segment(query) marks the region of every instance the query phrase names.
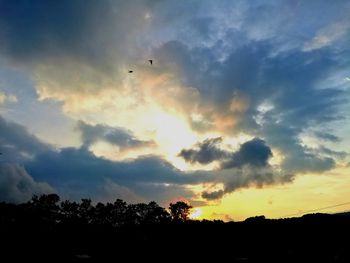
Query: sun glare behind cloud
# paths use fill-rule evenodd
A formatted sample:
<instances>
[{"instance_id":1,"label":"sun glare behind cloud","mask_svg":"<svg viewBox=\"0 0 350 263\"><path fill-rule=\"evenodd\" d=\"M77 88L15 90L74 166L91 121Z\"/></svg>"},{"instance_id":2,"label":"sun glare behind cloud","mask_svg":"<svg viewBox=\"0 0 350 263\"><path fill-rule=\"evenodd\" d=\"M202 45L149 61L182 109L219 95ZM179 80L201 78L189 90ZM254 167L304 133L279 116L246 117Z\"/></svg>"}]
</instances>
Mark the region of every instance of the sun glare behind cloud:
<instances>
[{"instance_id":1,"label":"sun glare behind cloud","mask_svg":"<svg viewBox=\"0 0 350 263\"><path fill-rule=\"evenodd\" d=\"M177 157L178 153L184 148L189 147L194 144L198 140L195 134L190 128L186 122L178 116L172 115L163 111L162 109L159 109L151 115L149 120L150 122L150 127L153 127L154 131L154 139L164 156L175 165L178 169L186 169L187 166L183 160Z\"/></svg>"}]
</instances>

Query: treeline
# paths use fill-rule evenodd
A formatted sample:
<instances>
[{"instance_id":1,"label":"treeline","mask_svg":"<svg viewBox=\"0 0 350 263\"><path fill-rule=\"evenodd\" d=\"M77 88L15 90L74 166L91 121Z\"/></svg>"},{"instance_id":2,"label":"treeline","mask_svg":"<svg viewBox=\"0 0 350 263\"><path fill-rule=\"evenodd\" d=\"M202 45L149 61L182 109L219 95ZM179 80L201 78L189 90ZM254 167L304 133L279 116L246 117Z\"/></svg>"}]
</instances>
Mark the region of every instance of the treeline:
<instances>
[{"instance_id":1,"label":"treeline","mask_svg":"<svg viewBox=\"0 0 350 263\"><path fill-rule=\"evenodd\" d=\"M213 258L217 262L225 261L240 262L350 262L349 240L350 230L350 213L336 215L322 214L312 214L297 218L277 219L267 219L263 216L251 217L242 222L229 222L188 219L192 207L183 201L172 204L166 209L153 202L146 204L128 204L118 198L115 202L94 204L88 199L83 199L79 202L65 200L61 201L59 196L55 194L35 196L28 202L19 204L0 203L0 262L21 262L33 260L33 262L87 262L166 261L191 261L196 262Z\"/></svg>"},{"instance_id":2,"label":"treeline","mask_svg":"<svg viewBox=\"0 0 350 263\"><path fill-rule=\"evenodd\" d=\"M116 199L114 203L98 203L94 206L91 199L81 199L81 202L77 202L68 200L61 201L57 194L45 194L40 196L34 196L30 201L20 204L13 204L2 202L0 204L0 223L2 226L6 225L38 223L42 224L53 224L51 225L71 223L80 224L103 225L113 227L118 227L132 225L155 224L165 224L173 222L179 223L188 221L190 212L192 208L187 202L179 201L175 203L171 203L168 210L160 206L154 201L148 203L128 204L124 201L120 199Z\"/></svg>"}]
</instances>

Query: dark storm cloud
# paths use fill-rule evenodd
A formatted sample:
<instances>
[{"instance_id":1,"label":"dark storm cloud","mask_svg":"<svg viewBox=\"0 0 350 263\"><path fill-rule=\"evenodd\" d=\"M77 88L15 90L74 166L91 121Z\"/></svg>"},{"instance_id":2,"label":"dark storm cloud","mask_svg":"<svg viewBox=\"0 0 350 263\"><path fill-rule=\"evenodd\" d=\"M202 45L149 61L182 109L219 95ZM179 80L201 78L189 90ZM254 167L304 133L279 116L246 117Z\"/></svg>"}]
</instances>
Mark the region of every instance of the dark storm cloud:
<instances>
[{"instance_id":1,"label":"dark storm cloud","mask_svg":"<svg viewBox=\"0 0 350 263\"><path fill-rule=\"evenodd\" d=\"M9 162L19 161L30 158L39 153L50 149L52 147L42 142L36 137L30 134L25 127L22 126L15 123L6 121L1 115L0 117L0 152L2 153L1 158L2 161L11 161Z\"/></svg>"},{"instance_id":2,"label":"dark storm cloud","mask_svg":"<svg viewBox=\"0 0 350 263\"><path fill-rule=\"evenodd\" d=\"M94 38L90 38L94 29L92 21L99 21L103 23L109 18L110 12L108 1L102 1L98 2L92 1L58 1L60 2L35 0L30 2L23 0L17 1L15 5L10 1L0 1L0 26L1 34L6 41L1 43L2 50L15 59L24 60L40 59L44 56L49 56L62 54L67 55L74 55L84 53L89 56L93 57L93 51L90 46L94 44ZM100 16L104 14L103 19Z\"/></svg>"},{"instance_id":3,"label":"dark storm cloud","mask_svg":"<svg viewBox=\"0 0 350 263\"><path fill-rule=\"evenodd\" d=\"M105 125L97 124L99 125L90 125L82 121L79 121L77 127L81 134L82 141L84 147L88 147L97 142L98 141L104 141L117 146L121 149L125 149L145 147L154 145L154 142L150 141L143 141L136 138L132 133L132 132L126 129L118 127L112 127Z\"/></svg>"},{"instance_id":4,"label":"dark storm cloud","mask_svg":"<svg viewBox=\"0 0 350 263\"><path fill-rule=\"evenodd\" d=\"M24 164L28 172L35 180L44 181L55 187L60 192L69 198L76 199L83 197L102 198L107 198L103 191L107 189L110 197L116 199L113 196L113 190L120 190L114 196L125 196L125 198L130 198L134 201L137 195L139 201L145 199L149 201L154 200L161 203L167 202L175 197L184 197L188 199L193 198L193 192L187 189L185 185L195 184L214 180L214 176L207 172L185 173L177 169L172 165L158 156L145 156L135 159L127 161L112 161L96 156L85 148L64 148L59 151L51 151L37 155L35 159ZM108 186L111 182L117 187Z\"/></svg>"},{"instance_id":5,"label":"dark storm cloud","mask_svg":"<svg viewBox=\"0 0 350 263\"><path fill-rule=\"evenodd\" d=\"M13 189L13 195L22 189L28 195L36 191L40 192L53 188L65 197L76 199L87 197L100 199L113 198L113 196L122 196L131 200L155 200L159 202L166 202L174 197L193 198L193 193L184 186L202 183L223 183L225 188L223 193L203 193L203 197L209 200L240 188L252 185L258 186L285 181L283 177L279 177L272 172L267 162L270 155L269 149L262 140L256 138L242 144L239 150L227 156L232 163L228 169L210 171L183 172L177 169L173 165L159 157L151 155L125 161L113 161L96 156L85 147L79 148L68 148L54 149L39 141L35 136L31 135L20 125L4 121L8 127L7 132L11 134L16 130L21 130L21 137L26 139L19 140L15 150L25 149L21 144L36 145L39 150L31 151L29 159L13 160L22 163L23 167L16 165L10 169L6 168L6 174L2 182L2 197L11 195L3 189ZM217 138L204 142L211 145L219 144L221 139ZM10 144L5 140L9 137L3 137L3 145ZM9 172L11 169L17 173Z\"/></svg>"},{"instance_id":6,"label":"dark storm cloud","mask_svg":"<svg viewBox=\"0 0 350 263\"><path fill-rule=\"evenodd\" d=\"M214 200L219 199L223 197L225 193L223 190L217 190L219 191L207 192L203 192L202 195L203 198L209 200Z\"/></svg>"},{"instance_id":7,"label":"dark storm cloud","mask_svg":"<svg viewBox=\"0 0 350 263\"><path fill-rule=\"evenodd\" d=\"M100 200L108 198L123 197L131 201L148 199L164 203L174 197L185 197L189 199L193 197L193 193L185 188L185 184L193 184L212 180L213 176L207 173L183 173L161 157L149 155L126 161L113 161L96 156L85 147L79 148L68 148L54 149L42 142L32 135L22 126L5 120L1 118L0 134L2 151L0 173L0 196L3 200L20 201L30 197L33 193L40 193L54 189L65 197L76 199L87 197L95 198ZM10 164L16 162L22 165ZM17 157L24 154L22 158Z\"/></svg>"},{"instance_id":8,"label":"dark storm cloud","mask_svg":"<svg viewBox=\"0 0 350 263\"><path fill-rule=\"evenodd\" d=\"M55 191L49 184L35 181L26 171L23 167L17 164L0 163L0 201L12 202L16 203L28 201L34 194L40 195L38 194L51 193Z\"/></svg>"},{"instance_id":9,"label":"dark storm cloud","mask_svg":"<svg viewBox=\"0 0 350 263\"><path fill-rule=\"evenodd\" d=\"M216 139L212 142L210 139L196 145L197 148L185 150L181 152L181 156L187 161L192 162L201 158L209 156L212 157L204 160L219 161L219 171L216 170L214 182L223 183L223 189L212 191L204 191L201 196L208 200L213 200L221 198L225 194L230 193L240 188L252 186L259 187L279 183L287 183L292 181L296 173L301 172L322 172L335 167L335 160L329 156L335 156L343 159L346 153L333 151L324 147L317 149L311 149L303 146L297 141L290 143L293 137L293 130L285 129L283 135L279 135L280 130L274 130L278 134L270 133L273 138L272 143L283 148L284 158L281 164L282 171L277 171L269 164L269 160L272 156L272 151L265 141L259 138L255 138L240 145L239 149L234 152L223 151L219 148L221 140ZM216 154L219 150L220 155ZM204 146L203 149L199 146Z\"/></svg>"},{"instance_id":10,"label":"dark storm cloud","mask_svg":"<svg viewBox=\"0 0 350 263\"><path fill-rule=\"evenodd\" d=\"M260 167L256 167L247 165L240 168L233 168L225 170L221 170L220 176L220 181L216 181L223 185L223 188L219 190L207 190L202 193L202 197L208 200L213 200L218 199L222 197L226 194L234 192L238 189L250 187L255 187L259 188L263 187L267 185L278 184L290 183L294 178L295 174L290 174L280 171L274 170L272 166Z\"/></svg>"},{"instance_id":11,"label":"dark storm cloud","mask_svg":"<svg viewBox=\"0 0 350 263\"><path fill-rule=\"evenodd\" d=\"M58 190L71 198L77 199L83 196L96 197L101 196L101 190L106 184L107 179L121 187L125 187L142 198L154 199L158 202L164 202L166 198L172 195L181 196L190 196L190 192L183 185L199 183L205 181L212 180L212 176L208 174L186 174L177 169L169 163L157 156L145 156L135 159L127 161L113 161L96 156L91 152L85 148L64 148L57 151L50 151L37 155L35 159L24 164L28 172L36 180L47 182Z\"/></svg>"},{"instance_id":12,"label":"dark storm cloud","mask_svg":"<svg viewBox=\"0 0 350 263\"><path fill-rule=\"evenodd\" d=\"M184 149L177 155L179 156L186 160L187 162L194 163L199 162L197 163L205 164L212 163L210 162L221 160L226 157L228 153L225 151L218 148L218 144L222 142L222 137L217 137L219 138L207 139L200 143L196 144L194 149Z\"/></svg>"},{"instance_id":13,"label":"dark storm cloud","mask_svg":"<svg viewBox=\"0 0 350 263\"><path fill-rule=\"evenodd\" d=\"M272 156L272 151L265 141L259 138L254 138L241 144L238 150L231 152L219 149L222 138L216 138L212 139L208 139L201 143L196 144L194 149L182 150L179 155L189 162L198 162L204 164L214 161L219 161L219 168L215 173L212 182L223 184L223 189L211 191L206 191L202 192L202 197L207 200L213 200L222 198L225 194L233 192L237 189L251 186L260 187L277 183L285 183L293 180L294 174L284 172L286 171L278 172L274 171L273 167L269 164L269 160Z\"/></svg>"},{"instance_id":14,"label":"dark storm cloud","mask_svg":"<svg viewBox=\"0 0 350 263\"><path fill-rule=\"evenodd\" d=\"M72 57L97 65L106 64L113 52L116 51L120 57L124 55L122 51L127 52L126 40L137 30L137 25L141 26L140 22L142 21L145 10L152 7L154 1L111 1L105 0L97 1L71 0L53 1L35 0L31 1L21 0L17 1L1 0L0 5L0 51L17 62L32 61L40 62L42 60L50 59L61 56ZM120 45L115 45L116 41Z\"/></svg>"},{"instance_id":15,"label":"dark storm cloud","mask_svg":"<svg viewBox=\"0 0 350 263\"><path fill-rule=\"evenodd\" d=\"M183 184L197 182L196 178L183 174L169 163L161 159L157 156L145 156L135 159L127 161L113 161L95 156L92 152L84 148L63 148L58 151L51 151L45 152L36 156L35 160L26 163L27 171L35 177L42 180L46 180L54 185L65 184L66 181L73 180L80 181L87 186L92 186L105 178L111 178L124 185L131 185L135 183L179 183Z\"/></svg>"},{"instance_id":16,"label":"dark storm cloud","mask_svg":"<svg viewBox=\"0 0 350 263\"><path fill-rule=\"evenodd\" d=\"M272 152L269 146L268 147L263 139L255 138L242 144L236 152L230 152L219 148L222 141L221 137L216 138L207 139L200 143L197 143L193 149L184 149L180 152L178 156L184 158L187 162L194 163L208 164L214 161L220 161L220 169L225 169L241 167L245 165L249 165L257 167L261 167L268 166L268 161L272 156Z\"/></svg>"},{"instance_id":17,"label":"dark storm cloud","mask_svg":"<svg viewBox=\"0 0 350 263\"><path fill-rule=\"evenodd\" d=\"M107 179L119 186L123 186L143 197L161 202L165 199L169 200L171 196L180 196L189 198L193 195L183 186L201 183L224 183L224 191L219 193L204 192L203 197L210 200L244 187L253 186L259 187L270 184L287 182L292 179L292 175L278 174L274 172L268 162L272 154L270 149L263 140L256 138L242 144L238 151L230 154L225 152L226 159L219 159L222 164L222 169L209 172L199 171L185 173L177 169L171 164L157 156L145 156L127 161L113 161L97 157L86 148L63 148L58 151L48 151L37 155L35 159L25 164L28 171L36 180L44 180L57 189L68 194L72 198L87 195L98 195L99 189L95 187L104 185Z\"/></svg>"},{"instance_id":18,"label":"dark storm cloud","mask_svg":"<svg viewBox=\"0 0 350 263\"><path fill-rule=\"evenodd\" d=\"M221 165L222 169L226 169L230 168L241 167L244 165L249 165L257 167L264 167L268 166L268 161L272 156L272 152L269 146L268 147L263 139L255 138L242 144L237 152L233 153L229 160L224 161Z\"/></svg>"}]
</instances>

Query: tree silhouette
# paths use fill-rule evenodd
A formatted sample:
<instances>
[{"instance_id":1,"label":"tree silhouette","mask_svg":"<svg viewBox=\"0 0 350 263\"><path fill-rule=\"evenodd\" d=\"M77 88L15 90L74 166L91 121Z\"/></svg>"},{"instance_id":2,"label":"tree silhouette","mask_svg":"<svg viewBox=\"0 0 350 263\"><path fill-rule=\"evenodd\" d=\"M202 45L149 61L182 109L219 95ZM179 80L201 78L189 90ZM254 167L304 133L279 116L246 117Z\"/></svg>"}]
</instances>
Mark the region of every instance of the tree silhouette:
<instances>
[{"instance_id":1,"label":"tree silhouette","mask_svg":"<svg viewBox=\"0 0 350 263\"><path fill-rule=\"evenodd\" d=\"M191 206L185 202L181 201L179 201L174 204L172 202L169 207L173 221L182 222L183 222L187 221L190 213L190 211L192 208L192 206Z\"/></svg>"},{"instance_id":2,"label":"tree silhouette","mask_svg":"<svg viewBox=\"0 0 350 263\"><path fill-rule=\"evenodd\" d=\"M66 201L61 202L60 209L62 219L66 222L70 222L75 221L79 219L79 204L76 202L72 202L68 200L64 200Z\"/></svg>"},{"instance_id":3,"label":"tree silhouette","mask_svg":"<svg viewBox=\"0 0 350 263\"><path fill-rule=\"evenodd\" d=\"M59 209L58 202L60 201L60 197L56 194L44 194L39 197L36 195L34 195L30 202L31 202L33 206L43 208L41 209L50 210L57 210Z\"/></svg>"},{"instance_id":4,"label":"tree silhouette","mask_svg":"<svg viewBox=\"0 0 350 263\"><path fill-rule=\"evenodd\" d=\"M91 223L93 218L94 208L91 203L91 199L81 199L81 204L79 205L78 212L79 217L85 221L87 223Z\"/></svg>"},{"instance_id":5,"label":"tree silhouette","mask_svg":"<svg viewBox=\"0 0 350 263\"><path fill-rule=\"evenodd\" d=\"M116 200L113 205L113 209L112 212L114 220L113 221L113 226L120 226L125 224L126 222L127 207L127 203L120 199L116 199Z\"/></svg>"},{"instance_id":6,"label":"tree silhouette","mask_svg":"<svg viewBox=\"0 0 350 263\"><path fill-rule=\"evenodd\" d=\"M144 219L144 223L151 224L166 223L170 221L170 214L163 208L159 206L156 202L153 201L149 203L146 208L147 210L147 212Z\"/></svg>"},{"instance_id":7,"label":"tree silhouette","mask_svg":"<svg viewBox=\"0 0 350 263\"><path fill-rule=\"evenodd\" d=\"M101 203L93 204L90 199L83 199L79 202L66 200L61 202L59 196L54 194L39 196L34 196L29 202L21 204L11 204L0 202L0 232L2 240L0 257L1 261L6 253L11 259L25 257L25 261L29 258L36 262L43 262L49 258L57 258L63 262L79 262L90 257L98 262L111 261L117 261L123 256L144 260L145 256L149 256L154 259L155 247L164 250L180 246L189 247L193 246L193 237L201 241L204 251L213 251L216 255L230 256L233 262L259 262L265 260L269 262L280 262L282 257L287 262L296 262L301 259L307 262L350 262L350 255L347 242L339 236L350 236L350 213L334 214L311 214L298 218L276 219L269 219L262 216L251 217L241 222L225 222L218 220L188 220L192 206L185 202L170 203L169 212L155 202L132 204L128 204L122 200L118 199L113 203ZM192 250L181 250L185 256Z\"/></svg>"},{"instance_id":8,"label":"tree silhouette","mask_svg":"<svg viewBox=\"0 0 350 263\"><path fill-rule=\"evenodd\" d=\"M50 224L56 223L60 220L58 216L60 212L60 208L58 204L60 200L60 197L56 194L44 194L40 196L34 195L30 201L25 205L30 212L31 216L32 219L35 220L43 222Z\"/></svg>"}]
</instances>

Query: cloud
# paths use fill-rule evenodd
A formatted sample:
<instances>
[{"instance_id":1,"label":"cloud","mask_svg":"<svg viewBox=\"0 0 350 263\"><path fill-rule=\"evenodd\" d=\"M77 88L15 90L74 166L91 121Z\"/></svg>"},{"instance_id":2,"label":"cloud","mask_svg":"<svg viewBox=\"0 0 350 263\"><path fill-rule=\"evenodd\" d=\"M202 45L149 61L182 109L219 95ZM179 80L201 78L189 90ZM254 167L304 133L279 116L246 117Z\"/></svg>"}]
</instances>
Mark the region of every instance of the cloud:
<instances>
[{"instance_id":1,"label":"cloud","mask_svg":"<svg viewBox=\"0 0 350 263\"><path fill-rule=\"evenodd\" d=\"M203 198L209 200L213 200L220 199L224 196L225 192L222 190L216 190L218 191L208 192L203 192L202 195Z\"/></svg>"},{"instance_id":2,"label":"cloud","mask_svg":"<svg viewBox=\"0 0 350 263\"><path fill-rule=\"evenodd\" d=\"M98 200L114 199L118 197L124 197L126 201L134 202L144 200L155 200L160 203L164 204L175 197L183 197L189 200L195 197L194 193L185 186L206 182L212 180L213 176L205 172L193 173L185 173L177 169L159 156L150 155L122 161L114 161L95 156L87 147L77 148L73 147L56 149L42 142L20 125L1 119L1 148L2 152L1 161L6 164L1 169L3 193L3 197L9 196L9 190L4 191L11 185L11 193L18 189L24 184L28 185L23 188L27 195L23 195L24 200L35 190L45 189L44 185L51 185L62 197L76 200L86 197ZM5 163L19 163L11 166ZM34 182L46 182L38 185Z\"/></svg>"},{"instance_id":3,"label":"cloud","mask_svg":"<svg viewBox=\"0 0 350 263\"><path fill-rule=\"evenodd\" d=\"M339 137L327 132L323 132L317 131L319 132L315 132L315 135L319 138L323 140L324 140L336 143L336 142L340 142L341 141Z\"/></svg>"},{"instance_id":4,"label":"cloud","mask_svg":"<svg viewBox=\"0 0 350 263\"><path fill-rule=\"evenodd\" d=\"M314 87L319 80L342 67L339 57L346 57L346 50L340 49L338 55L328 49L319 51L318 55L303 51L303 35L313 36L332 21L345 20L349 6L339 2L331 6L326 3L272 3L268 1L249 3L231 3L223 1L215 6L207 0L184 5L170 1L127 1L103 1L92 3L63 1L56 5L49 5L41 1L36 1L28 7L24 1L16 4L16 8L8 1L4 1L0 23L6 31L1 52L21 63L27 60L34 61L35 66L31 67L40 97L57 99L63 102L66 113L103 109L115 113L116 106L110 101L110 97L136 97L138 102L148 101L150 97L160 103L190 116L195 111L203 117L201 122L192 122L192 127L202 131L211 130L232 133L242 130L248 133L259 127L254 119L259 104L270 98L275 106L274 111L283 115L284 121L281 125L290 124L303 128L311 121L321 122L340 118L337 106L343 104L339 99L343 93L335 90L321 90ZM154 76L164 75L169 76L148 93L139 92L147 74ZM178 84L177 93L184 94L168 105L175 91L166 87ZM153 55L155 63L151 70L144 66L145 58ZM125 70L132 65L140 73L125 77ZM316 21L305 19L313 13L324 18ZM57 7L63 19L47 19L57 17ZM23 12L24 16L19 20L15 12ZM195 100L186 95L196 93ZM173 9L178 11L176 17L172 13ZM266 138L265 133L256 136ZM305 21L302 28L299 21Z\"/></svg>"},{"instance_id":5,"label":"cloud","mask_svg":"<svg viewBox=\"0 0 350 263\"><path fill-rule=\"evenodd\" d=\"M192 149L184 149L179 155L189 162L206 164L216 161L221 164L216 171L185 174L158 156L151 155L129 161L114 162L95 156L89 149L69 148L54 149L28 133L24 127L0 119L0 148L4 159L24 163L34 178L47 179L72 193L79 191L91 192L110 178L118 185L143 196L166 192L171 190L165 185L172 185L176 194L185 193L184 185L205 182L224 184L223 194L238 188L288 181L297 173L323 172L335 167L337 158L343 155L321 145L313 150L299 140L300 134L311 127L320 132L314 134L324 141L335 142L342 139L328 132L335 121L347 125L345 106L349 106L345 80L338 81L339 72L349 69L348 28L348 16L350 5L343 0L330 4L325 1L282 2L262 1L220 1L214 4L210 1L194 1L184 4L177 1L65 1L54 4L36 0L30 2L19 0L14 5L12 1L0 1L0 57L11 66L26 71L35 82L36 91L40 99L54 99L62 103L64 113L74 119L87 121L80 124L83 142L87 146L101 140L123 148L147 146L148 142L134 137L154 127L149 121L158 109L187 121L195 132L203 136L236 136L241 133L261 139L243 145L235 152L224 151L214 139L199 143ZM279 166L281 174L268 164L272 154L272 149L276 149L283 158ZM324 79L331 79L342 85L325 84ZM177 138L177 132L174 128L168 137ZM150 56L155 60L152 67L146 62ZM261 110L267 101L271 107L266 111ZM129 68L134 69L134 74L125 74ZM85 177L91 177L91 186ZM60 167L65 163L71 167ZM121 130L117 125L127 128Z\"/></svg>"},{"instance_id":6,"label":"cloud","mask_svg":"<svg viewBox=\"0 0 350 263\"><path fill-rule=\"evenodd\" d=\"M271 147L275 147L280 150L283 154L283 159L281 163L281 167L287 174L291 174L311 172L315 172L319 173L330 170L335 167L335 160L331 157L327 157L323 156L322 152L316 151L311 151L310 148L305 145L303 145L298 137L301 127L289 127L286 125L282 125L279 123L270 123L263 127L263 131L266 135L266 139Z\"/></svg>"},{"instance_id":7,"label":"cloud","mask_svg":"<svg viewBox=\"0 0 350 263\"><path fill-rule=\"evenodd\" d=\"M235 158L234 165L222 170L183 172L177 169L170 163L157 156L148 155L125 161L114 161L95 156L87 147L77 148L72 147L57 149L52 148L39 141L35 136L31 135L20 125L12 123L7 123L8 133L12 134L12 129L20 130L22 138L14 150L24 148L21 144L37 145L38 150L33 146L32 157L19 160L23 166L22 171L26 178L30 175L36 182L44 182L55 188L64 198L78 199L84 197L88 197L105 200L114 196L123 197L128 201L145 200L155 200L161 203L171 200L176 197L196 201L196 194L188 186L200 184L224 184L224 192L216 193L203 193L203 197L209 200L243 187L253 186L261 186L267 184L286 182L285 177L278 178L267 163L270 154L266 147L269 149L261 139L254 139L242 144L238 150L227 158ZM208 140L204 143L218 143L222 140L217 138L212 140ZM9 137L4 137L3 142L7 144L5 140ZM251 153L251 149L257 152L255 154Z\"/></svg>"},{"instance_id":8,"label":"cloud","mask_svg":"<svg viewBox=\"0 0 350 263\"><path fill-rule=\"evenodd\" d=\"M188 162L193 163L197 162L202 164L206 164L210 163L214 161L219 161L221 169L237 168L241 167L245 165L249 165L257 167L263 167L268 166L268 161L272 156L272 152L269 146L267 146L264 140L257 138L253 138L252 140L244 142L237 151L233 152L228 152L230 151L220 149L219 146L222 141L222 137L217 137L219 138L207 139L202 142L195 145L194 149L184 149L177 155L183 158Z\"/></svg>"},{"instance_id":9,"label":"cloud","mask_svg":"<svg viewBox=\"0 0 350 263\"><path fill-rule=\"evenodd\" d=\"M145 22L143 13L152 6L152 1L131 2L117 1L112 2L104 0L97 2L87 2L80 0L74 1L64 0L54 4L39 0L34 0L29 4L23 0L18 1L15 6L11 1L5 1L0 2L0 32L3 38L0 48L7 56L18 61L42 61L61 56L72 57L97 65L109 61L108 57L114 55L111 51L113 47L119 56L124 57L122 51L126 51L126 41L139 31L138 26L143 29ZM115 42L119 42L120 46L114 46Z\"/></svg>"},{"instance_id":10,"label":"cloud","mask_svg":"<svg viewBox=\"0 0 350 263\"><path fill-rule=\"evenodd\" d=\"M149 22L144 15L151 10L156 2L151 0L139 1L112 1L104 0L97 2L87 2L79 0L73 2L65 0L53 4L40 0L35 0L28 4L26 0L21 0L14 4L10 1L5 0L0 2L0 55L7 63L30 73L35 83L37 93L40 99L54 99L62 102L66 112L80 111L88 107L81 98L87 98L94 103L103 97L110 91L122 90L123 80L129 67L133 67L146 62L146 55L142 48Z\"/></svg>"},{"instance_id":11,"label":"cloud","mask_svg":"<svg viewBox=\"0 0 350 263\"><path fill-rule=\"evenodd\" d=\"M297 173L314 172L323 172L331 169L335 167L335 160L331 157L345 158L346 153L334 151L324 147L313 150L307 147L303 146L297 141L293 141L293 135L287 140L281 142L285 136L290 136L292 130L286 129L282 135L278 133L271 142L278 147L283 149L284 158L279 165L272 166L268 163L273 154L271 148L267 145L265 141L259 138L254 138L241 144L239 148L235 152L230 152L226 150L222 150L218 147L222 140L221 138L209 139L197 144L194 149L181 150L180 154L187 162L200 162L197 160L218 161L219 165L215 173L215 178L211 181L214 185L222 184L224 188L217 190L206 190L202 192L202 198L209 200L221 199L225 194L230 193L240 188L255 186L256 187L262 187L266 185L286 183L291 182ZM272 132L269 137L274 135Z\"/></svg>"},{"instance_id":12,"label":"cloud","mask_svg":"<svg viewBox=\"0 0 350 263\"><path fill-rule=\"evenodd\" d=\"M213 187L208 187L208 189L202 192L202 198L209 200L214 200L222 198L226 194L232 193L238 189L253 187L261 188L267 185L280 184L289 183L293 181L295 174L290 174L283 171L274 170L272 166L260 167L256 167L247 165L240 168L233 168L229 169L221 170L217 172ZM222 185L221 189L215 189L217 185Z\"/></svg>"},{"instance_id":13,"label":"cloud","mask_svg":"<svg viewBox=\"0 0 350 263\"><path fill-rule=\"evenodd\" d=\"M82 141L84 147L88 147L99 141L104 141L117 146L121 149L126 149L146 147L154 145L154 142L150 141L143 141L136 138L132 133L132 132L126 129L118 127L112 127L105 125L100 124L94 125L90 125L82 121L79 121L77 127L81 134Z\"/></svg>"},{"instance_id":14,"label":"cloud","mask_svg":"<svg viewBox=\"0 0 350 263\"><path fill-rule=\"evenodd\" d=\"M206 164L210 163L214 161L221 160L227 156L227 152L218 148L218 144L222 142L222 137L217 137L219 138L207 139L203 142L195 144L195 149L184 149L177 155L183 158L188 162L192 163L196 163L197 162L201 164Z\"/></svg>"},{"instance_id":15,"label":"cloud","mask_svg":"<svg viewBox=\"0 0 350 263\"><path fill-rule=\"evenodd\" d=\"M268 166L268 161L272 156L272 152L269 146L268 147L263 139L255 138L242 144L237 152L233 153L229 160L225 161L220 165L224 169L230 168L241 167L245 165L250 165L256 167L264 167Z\"/></svg>"},{"instance_id":16,"label":"cloud","mask_svg":"<svg viewBox=\"0 0 350 263\"><path fill-rule=\"evenodd\" d=\"M14 162L32 158L36 154L51 149L51 146L42 142L36 137L28 132L26 128L18 124L11 122L6 121L1 115L0 117L0 152L2 153L1 157L3 161Z\"/></svg>"},{"instance_id":17,"label":"cloud","mask_svg":"<svg viewBox=\"0 0 350 263\"><path fill-rule=\"evenodd\" d=\"M194 198L194 193L185 186L192 185L210 181L214 179L213 175L207 172L199 172L185 173L177 169L172 165L158 156L145 156L130 160L124 161L113 161L96 156L85 148L63 148L57 151L50 151L37 155L35 159L27 162L24 164L28 172L37 180L42 180L47 182L65 196L72 199L78 199L82 197L101 198L112 197L112 189L116 190L116 196L122 195L133 200L139 199L152 200L162 203L170 200L175 197L185 197L189 199ZM114 187L105 187L110 182L117 185Z\"/></svg>"},{"instance_id":18,"label":"cloud","mask_svg":"<svg viewBox=\"0 0 350 263\"><path fill-rule=\"evenodd\" d=\"M350 23L347 21L341 21L343 22L338 22L330 24L325 27L320 29L314 37L309 41L305 43L304 47L304 51L311 51L317 49L323 48L331 45L335 42L341 39L344 35L349 35L350 31Z\"/></svg>"},{"instance_id":19,"label":"cloud","mask_svg":"<svg viewBox=\"0 0 350 263\"><path fill-rule=\"evenodd\" d=\"M303 52L302 47L302 41L294 48L286 50L281 50L281 42L275 42L273 37L283 42L281 38L274 35L253 40L246 37L247 32L242 29L233 31L227 28L227 34L223 34L222 41L216 45L210 46L193 46L193 42L175 41L169 41L159 48L155 54L159 56L164 66L171 63L177 70L178 78L188 86L197 89L199 94L199 101L196 114L201 118L192 119L192 127L200 132L213 130L224 135L234 136L240 132L264 139L268 145L280 151L285 157L283 166L289 173L315 171L320 172L334 168L335 162L332 158L323 158L321 152L308 154L308 147L302 146L298 137L306 128L317 127L322 133L330 123L344 119L345 106L348 102L348 97L343 89L331 87L320 87L320 83L325 77L335 75L346 63L339 56L347 56L347 48L338 48L337 55L329 48L311 52ZM223 58L217 55L222 42L235 43L226 49ZM272 107L269 111L261 113L259 109L267 100ZM335 18L340 5L327 10L330 17ZM187 153L188 159L199 151L194 149L188 151L184 149L183 154ZM302 8L306 12L310 11L306 4L296 8ZM328 133L328 140L336 140L336 136ZM268 14L271 10L266 8L266 4L262 4L264 12ZM234 46L238 39L242 39L244 44ZM321 21L319 25L312 25L312 30L323 26ZM284 9L275 8L273 12L279 12ZM321 12L317 5L315 12ZM258 32L259 26L259 22L256 26ZM271 18L268 22L275 21ZM266 14L265 19L270 16Z\"/></svg>"},{"instance_id":20,"label":"cloud","mask_svg":"<svg viewBox=\"0 0 350 263\"><path fill-rule=\"evenodd\" d=\"M329 156L331 156L341 159L345 159L349 154L348 152L342 151L338 151L332 150L326 147L322 146L320 146L318 150L319 152Z\"/></svg>"},{"instance_id":21,"label":"cloud","mask_svg":"<svg viewBox=\"0 0 350 263\"><path fill-rule=\"evenodd\" d=\"M93 186L98 183L102 182L106 178L111 178L123 185L138 183L192 183L197 180L190 176L186 176L169 163L157 156L143 156L135 159L124 161L113 161L95 156L93 153L85 148L75 148L63 148L57 151L50 151L37 155L35 159L26 164L27 170L36 178L44 179L57 185L65 185L67 180L76 180L87 186Z\"/></svg>"},{"instance_id":22,"label":"cloud","mask_svg":"<svg viewBox=\"0 0 350 263\"><path fill-rule=\"evenodd\" d=\"M335 160L330 157L324 157L314 153L309 152L305 152L303 148L296 148L294 152L286 155L286 159L283 161L282 165L283 169L289 172L294 173L299 173L314 172L321 173L329 170L335 167ZM300 155L297 154L298 151Z\"/></svg>"},{"instance_id":23,"label":"cloud","mask_svg":"<svg viewBox=\"0 0 350 263\"><path fill-rule=\"evenodd\" d=\"M106 179L106 180L103 186L100 187L101 195L97 197L94 201L98 201L103 202L117 199L126 200L131 203L136 203L143 202L146 200L128 188L124 186L121 186L109 179Z\"/></svg>"},{"instance_id":24,"label":"cloud","mask_svg":"<svg viewBox=\"0 0 350 263\"><path fill-rule=\"evenodd\" d=\"M4 104L5 102L9 102L16 103L17 101L17 97L14 95L10 94L6 94L0 91L0 105Z\"/></svg>"},{"instance_id":25,"label":"cloud","mask_svg":"<svg viewBox=\"0 0 350 263\"><path fill-rule=\"evenodd\" d=\"M38 182L33 179L26 171L23 167L17 164L1 163L0 166L0 200L2 201L18 203L28 201L34 194L38 195L46 193L51 193L55 191L49 184L42 182Z\"/></svg>"},{"instance_id":26,"label":"cloud","mask_svg":"<svg viewBox=\"0 0 350 263\"><path fill-rule=\"evenodd\" d=\"M251 186L260 187L267 185L291 182L295 176L287 170L276 171L276 167L272 167L269 163L269 159L273 156L271 148L267 145L265 141L259 138L254 138L241 144L237 150L232 152L218 148L223 139L219 138L209 139L195 145L195 149L182 150L179 155L189 162L197 162L206 163L214 161L218 161L219 165L214 173L214 177L210 183L212 183L208 190L202 191L201 197L207 200L214 200L222 198L226 194L230 193L240 188L251 187ZM216 186L221 184L223 189L215 190L211 190L212 186Z\"/></svg>"}]
</instances>

